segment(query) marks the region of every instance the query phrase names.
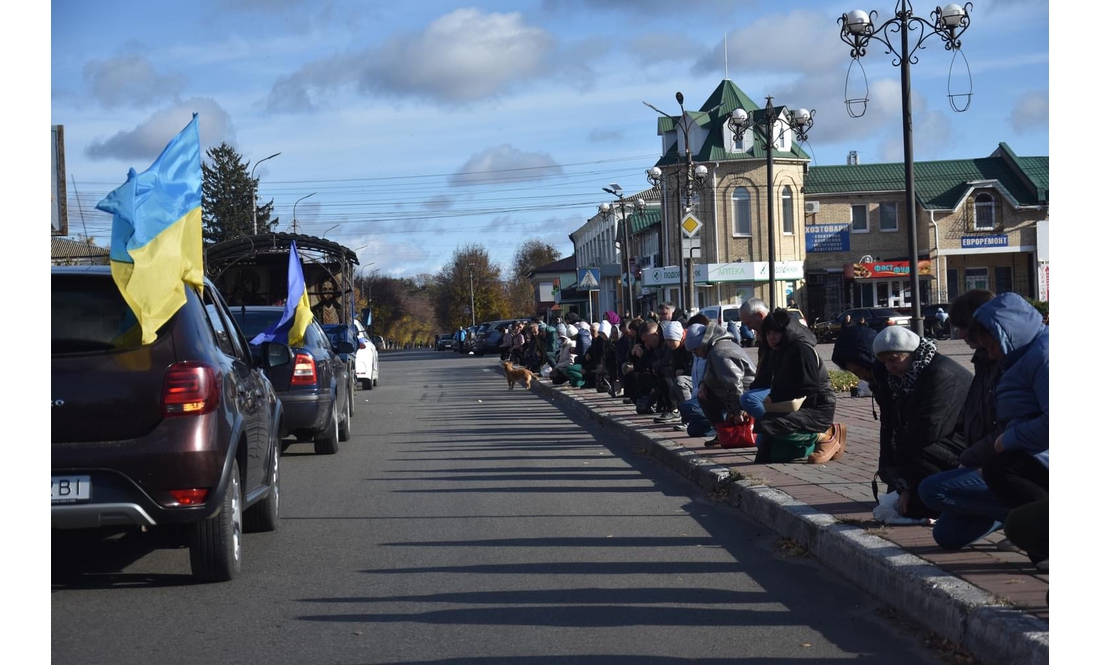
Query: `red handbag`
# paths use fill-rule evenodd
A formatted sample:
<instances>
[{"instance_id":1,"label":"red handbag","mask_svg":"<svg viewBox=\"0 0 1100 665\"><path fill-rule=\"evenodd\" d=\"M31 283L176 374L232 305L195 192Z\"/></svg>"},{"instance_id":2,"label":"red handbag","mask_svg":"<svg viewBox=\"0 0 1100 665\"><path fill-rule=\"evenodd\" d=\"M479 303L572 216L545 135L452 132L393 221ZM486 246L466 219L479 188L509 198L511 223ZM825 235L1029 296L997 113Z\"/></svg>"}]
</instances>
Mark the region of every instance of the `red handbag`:
<instances>
[{"instance_id":1,"label":"red handbag","mask_svg":"<svg viewBox=\"0 0 1100 665\"><path fill-rule=\"evenodd\" d=\"M746 414L746 420L738 424L727 420L715 426L720 448L747 448L756 446L755 437L753 430L754 420Z\"/></svg>"}]
</instances>

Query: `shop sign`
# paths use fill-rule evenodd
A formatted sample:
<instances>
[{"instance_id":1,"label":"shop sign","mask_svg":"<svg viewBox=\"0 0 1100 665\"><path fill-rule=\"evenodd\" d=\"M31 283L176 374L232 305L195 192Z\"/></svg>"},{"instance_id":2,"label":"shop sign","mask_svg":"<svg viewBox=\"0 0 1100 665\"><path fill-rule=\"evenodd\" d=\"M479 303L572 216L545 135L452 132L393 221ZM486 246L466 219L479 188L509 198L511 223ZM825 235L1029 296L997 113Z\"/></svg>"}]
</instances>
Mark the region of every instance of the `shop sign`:
<instances>
[{"instance_id":1,"label":"shop sign","mask_svg":"<svg viewBox=\"0 0 1100 665\"><path fill-rule=\"evenodd\" d=\"M806 252L850 252L850 224L818 224L806 226Z\"/></svg>"},{"instance_id":2,"label":"shop sign","mask_svg":"<svg viewBox=\"0 0 1100 665\"><path fill-rule=\"evenodd\" d=\"M1039 280L1039 300L1045 302L1049 302L1049 263L1043 262L1045 263L1040 263L1038 272Z\"/></svg>"},{"instance_id":3,"label":"shop sign","mask_svg":"<svg viewBox=\"0 0 1100 665\"><path fill-rule=\"evenodd\" d=\"M910 273L910 268L908 260L898 262L872 262L849 264L844 265L844 276L848 279L867 279L908 277ZM932 265L930 260L918 260L918 276L932 275Z\"/></svg>"},{"instance_id":4,"label":"shop sign","mask_svg":"<svg viewBox=\"0 0 1100 665\"><path fill-rule=\"evenodd\" d=\"M769 281L768 262L735 262L731 263L695 264L693 268L693 275L695 283L746 282ZM642 271L642 286L680 285L680 269L676 267L652 267ZM804 279L804 263L800 261L776 261L776 280L797 280Z\"/></svg>"},{"instance_id":5,"label":"shop sign","mask_svg":"<svg viewBox=\"0 0 1100 665\"><path fill-rule=\"evenodd\" d=\"M1009 243L1008 235L976 235L974 236L962 236L961 241L961 247L965 249L970 248L997 247L1007 247Z\"/></svg>"}]
</instances>

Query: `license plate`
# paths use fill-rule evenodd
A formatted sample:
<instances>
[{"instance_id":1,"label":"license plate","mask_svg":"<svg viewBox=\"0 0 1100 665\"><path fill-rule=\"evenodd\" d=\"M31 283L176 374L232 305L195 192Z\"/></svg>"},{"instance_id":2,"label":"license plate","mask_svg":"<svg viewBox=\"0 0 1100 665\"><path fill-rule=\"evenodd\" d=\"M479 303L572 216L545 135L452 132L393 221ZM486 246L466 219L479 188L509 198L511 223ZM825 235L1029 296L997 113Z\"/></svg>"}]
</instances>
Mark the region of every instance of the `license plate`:
<instances>
[{"instance_id":1,"label":"license plate","mask_svg":"<svg viewBox=\"0 0 1100 665\"><path fill-rule=\"evenodd\" d=\"M90 500L92 488L90 476L52 476L51 481L51 503L72 503Z\"/></svg>"}]
</instances>

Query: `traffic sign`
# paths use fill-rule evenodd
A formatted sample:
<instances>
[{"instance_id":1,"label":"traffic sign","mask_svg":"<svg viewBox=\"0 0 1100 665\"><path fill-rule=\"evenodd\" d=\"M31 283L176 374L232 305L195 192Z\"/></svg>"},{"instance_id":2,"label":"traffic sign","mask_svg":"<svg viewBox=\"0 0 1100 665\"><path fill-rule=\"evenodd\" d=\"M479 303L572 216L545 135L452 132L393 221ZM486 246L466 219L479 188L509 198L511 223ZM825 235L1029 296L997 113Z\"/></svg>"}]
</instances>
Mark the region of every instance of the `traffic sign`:
<instances>
[{"instance_id":1,"label":"traffic sign","mask_svg":"<svg viewBox=\"0 0 1100 665\"><path fill-rule=\"evenodd\" d=\"M689 213L681 219L681 228L687 238L693 238L699 231L703 225L693 214Z\"/></svg>"},{"instance_id":2,"label":"traffic sign","mask_svg":"<svg viewBox=\"0 0 1100 665\"><path fill-rule=\"evenodd\" d=\"M600 268L590 268L578 269L578 281L577 290L582 291L598 291L600 288Z\"/></svg>"}]
</instances>

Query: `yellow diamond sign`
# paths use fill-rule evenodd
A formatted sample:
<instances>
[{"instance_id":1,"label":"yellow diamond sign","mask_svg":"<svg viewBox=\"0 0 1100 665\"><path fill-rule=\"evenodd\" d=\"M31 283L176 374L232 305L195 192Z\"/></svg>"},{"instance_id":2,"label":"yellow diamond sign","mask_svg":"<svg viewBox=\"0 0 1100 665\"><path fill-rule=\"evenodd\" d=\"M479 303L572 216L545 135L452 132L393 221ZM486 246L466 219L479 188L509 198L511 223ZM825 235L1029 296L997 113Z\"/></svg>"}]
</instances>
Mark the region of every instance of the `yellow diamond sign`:
<instances>
[{"instance_id":1,"label":"yellow diamond sign","mask_svg":"<svg viewBox=\"0 0 1100 665\"><path fill-rule=\"evenodd\" d=\"M702 227L702 223L689 213L683 217L681 224L681 228L686 236L690 238L695 236Z\"/></svg>"}]
</instances>

